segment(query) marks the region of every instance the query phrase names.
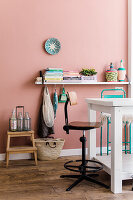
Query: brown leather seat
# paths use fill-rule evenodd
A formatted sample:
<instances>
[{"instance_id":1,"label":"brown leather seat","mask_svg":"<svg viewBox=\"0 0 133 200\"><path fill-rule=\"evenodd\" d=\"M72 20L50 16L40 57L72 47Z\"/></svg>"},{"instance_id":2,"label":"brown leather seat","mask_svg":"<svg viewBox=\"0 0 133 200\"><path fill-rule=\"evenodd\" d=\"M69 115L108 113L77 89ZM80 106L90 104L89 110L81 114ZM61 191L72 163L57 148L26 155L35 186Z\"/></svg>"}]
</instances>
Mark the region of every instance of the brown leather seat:
<instances>
[{"instance_id":1,"label":"brown leather seat","mask_svg":"<svg viewBox=\"0 0 133 200\"><path fill-rule=\"evenodd\" d=\"M85 122L77 121L73 121L75 122L70 122L69 125L70 126L76 127L79 128L77 127L82 128L89 128L87 129L92 128L98 128L102 125L101 124L100 122Z\"/></svg>"},{"instance_id":2,"label":"brown leather seat","mask_svg":"<svg viewBox=\"0 0 133 200\"><path fill-rule=\"evenodd\" d=\"M62 128L66 131L66 129L73 130L88 130L96 128L98 128L102 125L101 124L100 122L87 122L76 121L68 123L68 125L66 125Z\"/></svg>"}]
</instances>

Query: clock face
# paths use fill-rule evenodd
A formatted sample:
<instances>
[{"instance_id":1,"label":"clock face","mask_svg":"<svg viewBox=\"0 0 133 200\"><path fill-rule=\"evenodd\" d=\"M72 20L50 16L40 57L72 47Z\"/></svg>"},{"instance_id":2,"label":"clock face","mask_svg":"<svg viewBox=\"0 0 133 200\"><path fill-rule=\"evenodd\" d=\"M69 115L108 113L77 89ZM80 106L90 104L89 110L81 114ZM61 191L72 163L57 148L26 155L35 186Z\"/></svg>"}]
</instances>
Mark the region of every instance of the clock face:
<instances>
[{"instance_id":1,"label":"clock face","mask_svg":"<svg viewBox=\"0 0 133 200\"><path fill-rule=\"evenodd\" d=\"M45 49L47 52L48 53L52 55L54 55L58 53L60 51L61 45L58 39L54 38L49 38L45 43Z\"/></svg>"}]
</instances>

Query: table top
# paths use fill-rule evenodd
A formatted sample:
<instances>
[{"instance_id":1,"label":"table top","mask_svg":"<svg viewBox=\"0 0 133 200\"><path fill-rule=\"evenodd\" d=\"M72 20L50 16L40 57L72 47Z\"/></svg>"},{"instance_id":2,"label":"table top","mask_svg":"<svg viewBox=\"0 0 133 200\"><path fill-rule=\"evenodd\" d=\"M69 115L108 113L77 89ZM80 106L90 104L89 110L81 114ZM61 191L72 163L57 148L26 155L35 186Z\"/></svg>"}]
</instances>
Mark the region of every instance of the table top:
<instances>
[{"instance_id":1,"label":"table top","mask_svg":"<svg viewBox=\"0 0 133 200\"><path fill-rule=\"evenodd\" d=\"M105 106L116 107L133 107L133 98L86 98L85 100L88 104L92 104Z\"/></svg>"}]
</instances>

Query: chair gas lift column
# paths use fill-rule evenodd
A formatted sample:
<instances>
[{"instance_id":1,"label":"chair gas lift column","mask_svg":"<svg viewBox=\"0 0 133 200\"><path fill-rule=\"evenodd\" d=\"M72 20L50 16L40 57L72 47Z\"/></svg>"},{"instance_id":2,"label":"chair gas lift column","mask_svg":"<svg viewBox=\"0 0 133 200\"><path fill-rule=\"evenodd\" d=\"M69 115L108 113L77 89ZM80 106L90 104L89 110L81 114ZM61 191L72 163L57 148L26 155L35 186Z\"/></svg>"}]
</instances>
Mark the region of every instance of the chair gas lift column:
<instances>
[{"instance_id":1,"label":"chair gas lift column","mask_svg":"<svg viewBox=\"0 0 133 200\"><path fill-rule=\"evenodd\" d=\"M103 165L100 162L92 160L86 160L85 152L86 148L86 142L85 131L88 130L86 131L93 129L98 128L102 125L101 124L100 122L86 122L76 121L68 123L68 115L67 110L68 102L70 102L70 105L76 105L77 103L77 97L75 92L69 92L66 103L65 104L65 124L63 128L66 132L68 134L69 134L69 130L79 130L83 131L83 135L80 137L80 141L82 144L82 159L80 160L73 161L69 161L64 164L64 167L68 170L75 172L79 172L79 175L75 174L76 175L61 175L61 178L76 178L77 180L65 190L68 191L69 191L75 186L83 180L84 180L98 184L106 188L108 188L110 187L101 182L93 178L99 175L94 173L97 172L103 169ZM73 164L74 162L75 164L75 165Z\"/></svg>"},{"instance_id":2,"label":"chair gas lift column","mask_svg":"<svg viewBox=\"0 0 133 200\"><path fill-rule=\"evenodd\" d=\"M131 122L130 125L128 121L124 121L122 122L126 125L124 125L124 135L125 141L121 143L125 144L124 145L125 149L121 150L124 151L126 155L128 151L131 155ZM126 92L122 89L105 89L103 90L102 90L101 94L101 98L126 98ZM112 142L110 141L109 140L109 129L111 122L111 116L109 116L107 115L107 155L109 155L109 153L111 150L109 148L109 144ZM100 145L100 155L102 156L103 153L102 148L103 133L103 129L101 125ZM129 124L129 141L127 141L127 124ZM129 149L127 149L127 144L129 144ZM111 92L111 94L108 93ZM106 116L106 113L104 113L105 114Z\"/></svg>"}]
</instances>

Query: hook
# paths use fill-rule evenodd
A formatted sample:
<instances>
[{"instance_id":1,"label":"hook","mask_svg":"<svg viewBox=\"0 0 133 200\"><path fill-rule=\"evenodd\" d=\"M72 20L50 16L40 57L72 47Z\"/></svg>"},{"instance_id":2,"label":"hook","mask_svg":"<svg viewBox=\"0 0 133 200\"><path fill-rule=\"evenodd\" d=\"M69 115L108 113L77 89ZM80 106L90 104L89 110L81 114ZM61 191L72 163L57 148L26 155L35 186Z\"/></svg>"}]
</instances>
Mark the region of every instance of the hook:
<instances>
[{"instance_id":1,"label":"hook","mask_svg":"<svg viewBox=\"0 0 133 200\"><path fill-rule=\"evenodd\" d=\"M55 92L56 90L56 84L54 85L55 87Z\"/></svg>"},{"instance_id":2,"label":"hook","mask_svg":"<svg viewBox=\"0 0 133 200\"><path fill-rule=\"evenodd\" d=\"M47 84L46 84L43 86L47 88Z\"/></svg>"}]
</instances>

